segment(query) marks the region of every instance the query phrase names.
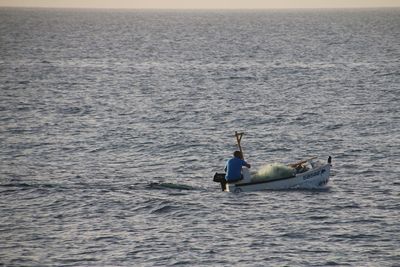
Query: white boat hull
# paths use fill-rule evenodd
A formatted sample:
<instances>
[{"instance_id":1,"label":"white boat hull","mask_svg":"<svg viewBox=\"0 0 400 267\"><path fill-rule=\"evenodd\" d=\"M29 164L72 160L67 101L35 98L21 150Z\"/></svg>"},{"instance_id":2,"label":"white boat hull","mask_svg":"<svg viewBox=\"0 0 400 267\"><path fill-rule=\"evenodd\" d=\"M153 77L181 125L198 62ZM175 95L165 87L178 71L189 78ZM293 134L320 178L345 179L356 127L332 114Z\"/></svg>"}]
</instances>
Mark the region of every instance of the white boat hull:
<instances>
[{"instance_id":1,"label":"white boat hull","mask_svg":"<svg viewBox=\"0 0 400 267\"><path fill-rule=\"evenodd\" d=\"M263 181L253 182L251 180L250 174L247 169L243 169L243 173L244 179L236 183L226 183L224 191L231 192L243 192L265 190L273 190L296 189L305 189L320 188L325 186L329 182L329 178L330 174L331 164L327 163L311 169L305 172L296 174L295 176L290 177Z\"/></svg>"}]
</instances>

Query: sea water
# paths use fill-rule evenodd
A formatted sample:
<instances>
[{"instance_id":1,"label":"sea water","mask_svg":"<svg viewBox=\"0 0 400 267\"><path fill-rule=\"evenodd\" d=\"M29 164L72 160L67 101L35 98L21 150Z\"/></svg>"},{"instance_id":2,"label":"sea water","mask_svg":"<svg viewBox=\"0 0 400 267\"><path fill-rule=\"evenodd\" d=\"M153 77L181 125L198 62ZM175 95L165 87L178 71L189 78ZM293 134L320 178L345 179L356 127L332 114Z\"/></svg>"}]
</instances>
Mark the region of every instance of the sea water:
<instances>
[{"instance_id":1,"label":"sea water","mask_svg":"<svg viewBox=\"0 0 400 267\"><path fill-rule=\"evenodd\" d=\"M19 9L1 8L0 13L0 266L353 266L400 266L400 192L400 9L227 11L172 11ZM305 190L271 191L234 194L221 192L219 184L211 182L215 171L221 172L226 161L236 149L235 131L245 131L242 143L245 158L255 171L265 164L276 162L289 163L315 156L324 161L332 155L333 164L331 181L327 190Z\"/></svg>"}]
</instances>

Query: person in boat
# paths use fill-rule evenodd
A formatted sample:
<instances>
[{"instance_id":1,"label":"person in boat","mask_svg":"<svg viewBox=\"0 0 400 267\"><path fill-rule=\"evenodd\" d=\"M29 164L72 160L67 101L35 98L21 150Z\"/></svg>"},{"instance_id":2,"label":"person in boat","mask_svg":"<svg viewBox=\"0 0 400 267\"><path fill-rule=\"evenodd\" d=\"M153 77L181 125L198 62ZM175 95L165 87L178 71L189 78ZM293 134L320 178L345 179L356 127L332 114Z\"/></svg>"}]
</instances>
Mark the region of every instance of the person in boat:
<instances>
[{"instance_id":1,"label":"person in boat","mask_svg":"<svg viewBox=\"0 0 400 267\"><path fill-rule=\"evenodd\" d=\"M239 151L235 151L233 155L234 155L234 157L228 160L225 167L225 173L226 171L225 179L228 183L231 182L236 182L242 180L243 178L241 171L242 171L242 167L245 166L248 168L252 167L245 161L243 159L242 153Z\"/></svg>"}]
</instances>

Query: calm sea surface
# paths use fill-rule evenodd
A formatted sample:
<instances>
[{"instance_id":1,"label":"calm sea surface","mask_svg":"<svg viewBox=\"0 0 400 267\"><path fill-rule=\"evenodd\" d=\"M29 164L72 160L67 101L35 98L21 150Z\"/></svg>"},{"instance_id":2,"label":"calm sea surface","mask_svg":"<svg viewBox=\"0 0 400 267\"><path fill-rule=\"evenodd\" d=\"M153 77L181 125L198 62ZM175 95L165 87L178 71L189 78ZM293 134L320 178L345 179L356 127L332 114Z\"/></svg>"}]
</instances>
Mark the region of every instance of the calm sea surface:
<instances>
[{"instance_id":1,"label":"calm sea surface","mask_svg":"<svg viewBox=\"0 0 400 267\"><path fill-rule=\"evenodd\" d=\"M0 13L0 266L377 266L400 266L400 9L285 11L134 11L23 9L1 8ZM220 192L220 186L212 181L213 173L221 170L235 148L234 130L246 132L242 141L245 157L255 170L266 163L295 161L312 156L333 157L333 175L328 189L276 191L233 194Z\"/></svg>"}]
</instances>

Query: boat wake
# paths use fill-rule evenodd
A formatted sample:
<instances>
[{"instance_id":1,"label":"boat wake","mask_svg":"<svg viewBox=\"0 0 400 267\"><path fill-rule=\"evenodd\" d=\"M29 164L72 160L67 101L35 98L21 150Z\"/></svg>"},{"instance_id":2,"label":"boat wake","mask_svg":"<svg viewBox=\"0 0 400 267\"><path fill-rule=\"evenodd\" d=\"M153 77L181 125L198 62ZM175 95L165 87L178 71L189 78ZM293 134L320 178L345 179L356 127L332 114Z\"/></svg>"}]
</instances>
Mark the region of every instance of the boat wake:
<instances>
[{"instance_id":1,"label":"boat wake","mask_svg":"<svg viewBox=\"0 0 400 267\"><path fill-rule=\"evenodd\" d=\"M162 190L164 189L181 190L195 190L197 189L193 187L188 185L171 183L164 183L152 182L147 185L148 188L153 189L158 189Z\"/></svg>"}]
</instances>

